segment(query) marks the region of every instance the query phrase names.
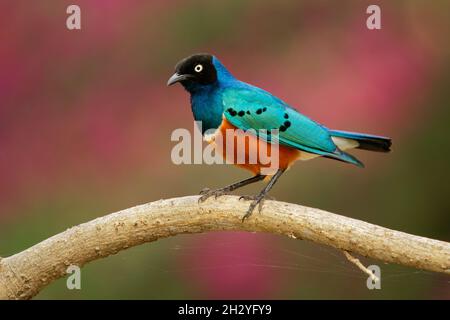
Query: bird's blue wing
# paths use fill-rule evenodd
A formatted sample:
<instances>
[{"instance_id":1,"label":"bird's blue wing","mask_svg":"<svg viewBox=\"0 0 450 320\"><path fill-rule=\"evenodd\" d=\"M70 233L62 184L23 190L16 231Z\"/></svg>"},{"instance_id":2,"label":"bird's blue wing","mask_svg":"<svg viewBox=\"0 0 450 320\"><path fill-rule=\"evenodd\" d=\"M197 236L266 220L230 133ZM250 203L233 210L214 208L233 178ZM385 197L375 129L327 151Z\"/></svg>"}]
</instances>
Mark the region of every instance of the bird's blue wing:
<instances>
[{"instance_id":1,"label":"bird's blue wing","mask_svg":"<svg viewBox=\"0 0 450 320\"><path fill-rule=\"evenodd\" d=\"M224 108L224 116L230 123L240 129L245 130L254 129L259 137L270 142L270 135L266 135L262 132L257 130L264 130L279 129L279 144L284 145L308 152L337 159L358 165L362 165L358 160L338 149L331 138L328 129L305 116L301 114L276 97L261 89L249 85L237 88L228 88L223 90L222 95L222 101Z\"/></svg>"},{"instance_id":2,"label":"bird's blue wing","mask_svg":"<svg viewBox=\"0 0 450 320\"><path fill-rule=\"evenodd\" d=\"M222 97L224 108L224 114L226 118L230 123L239 128L244 130L253 129L258 130L262 129L266 130L279 129L279 143L285 145L305 151L311 152L315 151L334 152L336 148L327 129L293 109L289 107L283 102L269 93L257 88L247 89L239 89L231 88L224 91Z\"/></svg>"}]
</instances>

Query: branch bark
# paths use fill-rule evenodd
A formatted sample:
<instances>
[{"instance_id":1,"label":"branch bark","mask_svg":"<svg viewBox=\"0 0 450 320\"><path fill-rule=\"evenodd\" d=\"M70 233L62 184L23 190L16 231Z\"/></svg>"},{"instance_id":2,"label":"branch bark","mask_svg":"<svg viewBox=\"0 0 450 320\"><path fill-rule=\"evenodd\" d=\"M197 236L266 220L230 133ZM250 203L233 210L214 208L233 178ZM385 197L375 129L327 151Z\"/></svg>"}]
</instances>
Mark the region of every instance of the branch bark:
<instances>
[{"instance_id":1,"label":"branch bark","mask_svg":"<svg viewBox=\"0 0 450 320\"><path fill-rule=\"evenodd\" d=\"M82 266L88 262L114 254L130 247L179 234L226 230L231 231L257 231L285 235L292 238L308 240L390 263L394 263L415 268L450 274L450 243L426 238L388 229L361 221L320 210L293 204L274 201L265 201L261 214L255 213L242 224L241 220L248 207L248 202L240 200L235 196L225 196L198 204L198 195L158 201L123 210L74 227L41 242L28 249L7 258L0 258L0 299L30 299L51 282L66 275L66 270L69 265Z\"/></svg>"}]
</instances>

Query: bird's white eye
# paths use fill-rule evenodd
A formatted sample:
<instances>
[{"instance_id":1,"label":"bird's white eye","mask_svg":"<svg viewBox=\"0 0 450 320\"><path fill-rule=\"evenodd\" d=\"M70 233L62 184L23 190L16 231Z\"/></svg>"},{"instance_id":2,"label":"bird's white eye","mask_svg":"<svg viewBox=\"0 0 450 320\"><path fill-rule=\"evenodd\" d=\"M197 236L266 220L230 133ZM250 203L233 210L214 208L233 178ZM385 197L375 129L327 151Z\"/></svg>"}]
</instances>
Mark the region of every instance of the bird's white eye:
<instances>
[{"instance_id":1,"label":"bird's white eye","mask_svg":"<svg viewBox=\"0 0 450 320\"><path fill-rule=\"evenodd\" d=\"M200 64L199 64L195 66L194 70L198 73L202 71L203 70L203 66Z\"/></svg>"}]
</instances>

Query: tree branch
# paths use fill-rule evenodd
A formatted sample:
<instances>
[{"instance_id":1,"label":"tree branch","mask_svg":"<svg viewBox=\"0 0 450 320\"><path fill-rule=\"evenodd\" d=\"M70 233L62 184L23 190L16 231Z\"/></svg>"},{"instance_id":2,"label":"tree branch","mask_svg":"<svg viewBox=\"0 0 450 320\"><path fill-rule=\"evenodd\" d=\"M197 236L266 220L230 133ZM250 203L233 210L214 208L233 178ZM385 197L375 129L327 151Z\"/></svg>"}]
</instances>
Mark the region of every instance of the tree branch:
<instances>
[{"instance_id":1,"label":"tree branch","mask_svg":"<svg viewBox=\"0 0 450 320\"><path fill-rule=\"evenodd\" d=\"M344 250L342 251L344 255L349 261L357 266L361 271L365 273L375 282L376 282L380 281L378 277L371 271L363 265L359 259L353 256L347 251Z\"/></svg>"},{"instance_id":2,"label":"tree branch","mask_svg":"<svg viewBox=\"0 0 450 320\"><path fill-rule=\"evenodd\" d=\"M285 235L295 238L308 240L383 261L426 270L450 274L450 243L430 239L392 230L350 218L303 206L275 201L266 201L261 214L254 213L251 218L242 223L241 219L248 208L248 202L240 200L235 196L227 196L197 204L198 195L153 202L114 213L71 228L17 254L0 260L0 299L30 299L51 282L66 275L66 270L69 265L82 266L91 261L111 255L130 247L179 234L224 230L231 231L257 231Z\"/></svg>"}]
</instances>

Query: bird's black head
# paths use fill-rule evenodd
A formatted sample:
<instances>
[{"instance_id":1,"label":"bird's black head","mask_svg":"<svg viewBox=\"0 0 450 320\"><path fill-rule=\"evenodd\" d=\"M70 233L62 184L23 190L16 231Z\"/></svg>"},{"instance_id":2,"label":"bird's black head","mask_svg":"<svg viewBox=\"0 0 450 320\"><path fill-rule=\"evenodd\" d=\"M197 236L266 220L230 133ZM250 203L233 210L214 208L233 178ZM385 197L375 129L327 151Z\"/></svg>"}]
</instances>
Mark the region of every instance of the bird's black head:
<instances>
[{"instance_id":1,"label":"bird's black head","mask_svg":"<svg viewBox=\"0 0 450 320\"><path fill-rule=\"evenodd\" d=\"M175 72L170 78L167 83L169 86L178 82L179 82L185 86L200 84L201 85L205 85L214 83L217 79L217 72L213 62L213 56L209 54L195 54L184 59L178 62L175 68Z\"/></svg>"}]
</instances>

